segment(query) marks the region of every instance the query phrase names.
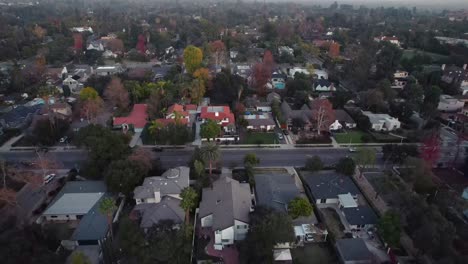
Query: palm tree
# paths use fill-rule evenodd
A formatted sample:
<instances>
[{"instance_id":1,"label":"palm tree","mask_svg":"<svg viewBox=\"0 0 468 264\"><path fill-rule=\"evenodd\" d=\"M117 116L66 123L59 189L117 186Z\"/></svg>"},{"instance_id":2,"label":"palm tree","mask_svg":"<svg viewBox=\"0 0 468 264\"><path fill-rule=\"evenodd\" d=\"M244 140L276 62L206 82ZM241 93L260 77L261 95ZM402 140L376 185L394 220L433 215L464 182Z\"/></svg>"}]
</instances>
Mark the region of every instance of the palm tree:
<instances>
[{"instance_id":1,"label":"palm tree","mask_svg":"<svg viewBox=\"0 0 468 264\"><path fill-rule=\"evenodd\" d=\"M209 170L210 178L212 175L212 168L213 162L216 162L220 157L219 147L214 143L209 143L207 144L202 146L200 150L200 155L202 159L206 162L209 162Z\"/></svg>"},{"instance_id":2,"label":"palm tree","mask_svg":"<svg viewBox=\"0 0 468 264\"><path fill-rule=\"evenodd\" d=\"M150 126L148 128L149 132L153 135L155 135L163 126L163 125L160 121L154 120L155 121L151 121Z\"/></svg>"},{"instance_id":3,"label":"palm tree","mask_svg":"<svg viewBox=\"0 0 468 264\"><path fill-rule=\"evenodd\" d=\"M103 198L99 205L99 212L106 215L107 216L108 224L110 231L111 240L113 238L112 221L113 214L117 209L117 207L113 198L111 197L105 197L107 198Z\"/></svg>"},{"instance_id":4,"label":"palm tree","mask_svg":"<svg viewBox=\"0 0 468 264\"><path fill-rule=\"evenodd\" d=\"M182 199L180 203L181 208L183 208L186 212L186 221L185 219L186 224L189 224L190 216L190 211L194 208L196 207L198 196L197 192L192 188L191 187L187 187L182 190L182 191L180 195Z\"/></svg>"}]
</instances>

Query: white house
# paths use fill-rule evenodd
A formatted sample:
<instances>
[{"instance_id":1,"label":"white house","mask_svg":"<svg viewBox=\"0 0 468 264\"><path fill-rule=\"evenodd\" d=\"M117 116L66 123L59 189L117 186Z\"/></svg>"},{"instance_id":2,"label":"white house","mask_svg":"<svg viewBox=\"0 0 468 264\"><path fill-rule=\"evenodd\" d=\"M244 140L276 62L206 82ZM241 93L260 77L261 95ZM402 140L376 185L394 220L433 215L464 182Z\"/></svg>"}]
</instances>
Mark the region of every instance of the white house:
<instances>
[{"instance_id":1,"label":"white house","mask_svg":"<svg viewBox=\"0 0 468 264\"><path fill-rule=\"evenodd\" d=\"M199 216L202 228L210 228L214 233L215 240L214 243L214 249L221 250L224 246L231 245L236 241L245 239L249 228L249 214L252 207L250 187L248 183L241 183L231 178L222 175L221 178L214 182L211 188L203 188L202 195L202 200L200 203Z\"/></svg>"},{"instance_id":2,"label":"white house","mask_svg":"<svg viewBox=\"0 0 468 264\"><path fill-rule=\"evenodd\" d=\"M278 48L278 52L280 56L283 54L287 54L291 56L294 56L294 49L293 49L288 46L281 46L279 47Z\"/></svg>"},{"instance_id":3,"label":"white house","mask_svg":"<svg viewBox=\"0 0 468 264\"><path fill-rule=\"evenodd\" d=\"M453 97L449 95L442 95L441 94L440 99L437 110L438 109L439 111L450 112L455 112L460 110L463 109L464 105L464 102Z\"/></svg>"},{"instance_id":4,"label":"white house","mask_svg":"<svg viewBox=\"0 0 468 264\"><path fill-rule=\"evenodd\" d=\"M323 79L328 80L328 75L327 71L318 69L314 69L314 71L313 75L317 76L316 77L316 79Z\"/></svg>"},{"instance_id":5,"label":"white house","mask_svg":"<svg viewBox=\"0 0 468 264\"><path fill-rule=\"evenodd\" d=\"M342 129L343 127L338 120L336 120L329 126L329 130L332 131L336 131Z\"/></svg>"},{"instance_id":6,"label":"white house","mask_svg":"<svg viewBox=\"0 0 468 264\"><path fill-rule=\"evenodd\" d=\"M326 79L319 79L315 82L314 86L314 90L320 92L331 92L336 90L336 89L332 83Z\"/></svg>"},{"instance_id":7,"label":"white house","mask_svg":"<svg viewBox=\"0 0 468 264\"><path fill-rule=\"evenodd\" d=\"M87 50L93 50L100 51L104 51L104 47L102 43L100 42L92 42L87 46Z\"/></svg>"},{"instance_id":8,"label":"white house","mask_svg":"<svg viewBox=\"0 0 468 264\"><path fill-rule=\"evenodd\" d=\"M96 75L101 76L106 76L118 74L124 72L124 70L122 66L120 65L115 65L111 66L100 66L95 69L95 71Z\"/></svg>"},{"instance_id":9,"label":"white house","mask_svg":"<svg viewBox=\"0 0 468 264\"><path fill-rule=\"evenodd\" d=\"M288 73L288 76L292 78L294 78L295 74L298 73L302 73L306 75L310 75L310 73L306 68L302 67L294 67L290 69L287 69Z\"/></svg>"},{"instance_id":10,"label":"white house","mask_svg":"<svg viewBox=\"0 0 468 264\"><path fill-rule=\"evenodd\" d=\"M266 131L270 131L274 129L276 125L275 121L273 119L272 115L269 113L264 112L260 112L258 113L250 114L248 115L244 115L244 118L248 123L247 129L250 130Z\"/></svg>"},{"instance_id":11,"label":"white house","mask_svg":"<svg viewBox=\"0 0 468 264\"><path fill-rule=\"evenodd\" d=\"M71 92L72 93L76 94L80 92L84 85L70 76L68 76L64 81L63 79L62 85L65 86L65 85L69 87Z\"/></svg>"},{"instance_id":12,"label":"white house","mask_svg":"<svg viewBox=\"0 0 468 264\"><path fill-rule=\"evenodd\" d=\"M395 79L402 78L407 78L408 76L408 72L406 71L402 71L398 70L394 73L394 77Z\"/></svg>"},{"instance_id":13,"label":"white house","mask_svg":"<svg viewBox=\"0 0 468 264\"><path fill-rule=\"evenodd\" d=\"M376 114L369 111L362 111L362 114L368 117L371 124L371 128L376 131L392 131L400 128L401 124L399 120L387 114Z\"/></svg>"}]
</instances>

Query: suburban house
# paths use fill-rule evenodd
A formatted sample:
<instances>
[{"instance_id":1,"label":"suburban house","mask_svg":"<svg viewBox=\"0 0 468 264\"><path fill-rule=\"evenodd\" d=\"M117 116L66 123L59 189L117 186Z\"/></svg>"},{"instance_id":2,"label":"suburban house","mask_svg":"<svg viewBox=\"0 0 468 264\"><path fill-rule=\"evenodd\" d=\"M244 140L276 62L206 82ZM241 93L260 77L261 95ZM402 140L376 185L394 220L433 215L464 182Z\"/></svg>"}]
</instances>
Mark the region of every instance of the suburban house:
<instances>
[{"instance_id":1,"label":"suburban house","mask_svg":"<svg viewBox=\"0 0 468 264\"><path fill-rule=\"evenodd\" d=\"M112 66L100 66L95 69L95 74L99 76L107 76L119 74L124 72L124 68L120 65L116 65Z\"/></svg>"},{"instance_id":2,"label":"suburban house","mask_svg":"<svg viewBox=\"0 0 468 264\"><path fill-rule=\"evenodd\" d=\"M375 226L378 222L378 218L376 214L372 208L368 205L364 206L358 206L357 204L350 207L346 207L340 208L347 221L351 230L357 230L364 229L366 230Z\"/></svg>"},{"instance_id":3,"label":"suburban house","mask_svg":"<svg viewBox=\"0 0 468 264\"><path fill-rule=\"evenodd\" d=\"M260 101L255 94L254 96L248 97L244 100L244 104L246 108L246 112L255 111L267 112L271 112L272 111L271 106L271 102L267 101Z\"/></svg>"},{"instance_id":4,"label":"suburban house","mask_svg":"<svg viewBox=\"0 0 468 264\"><path fill-rule=\"evenodd\" d=\"M41 114L43 115L47 115L51 112L52 113L57 117L63 120L71 120L71 117L73 113L72 110L71 106L67 103L62 102L58 102L53 104L48 105L44 105L41 110Z\"/></svg>"},{"instance_id":5,"label":"suburban house","mask_svg":"<svg viewBox=\"0 0 468 264\"><path fill-rule=\"evenodd\" d=\"M439 103L437 108L439 111L448 112L456 112L461 110L462 109L463 109L465 103L462 101L449 95L444 94L440 96L440 98Z\"/></svg>"},{"instance_id":6,"label":"suburban house","mask_svg":"<svg viewBox=\"0 0 468 264\"><path fill-rule=\"evenodd\" d=\"M360 195L360 191L350 177L346 176L330 170L316 172L312 175L307 175L304 179L306 183L306 188L310 194L311 198L317 205L322 204L340 204L339 195L345 194L349 194L355 199Z\"/></svg>"},{"instance_id":7,"label":"suburban house","mask_svg":"<svg viewBox=\"0 0 468 264\"><path fill-rule=\"evenodd\" d=\"M202 194L202 198L199 209L199 217L202 228L211 228L211 231L214 232L214 248L221 251L225 246L234 244L234 242L245 239L249 228L249 215L252 209L252 200L249 183L241 183L231 178L222 175L221 178L212 183L212 187L203 189Z\"/></svg>"},{"instance_id":8,"label":"suburban house","mask_svg":"<svg viewBox=\"0 0 468 264\"><path fill-rule=\"evenodd\" d=\"M104 46L101 41L97 40L93 41L92 41L88 44L86 49L88 50L103 51L104 51Z\"/></svg>"},{"instance_id":9,"label":"suburban house","mask_svg":"<svg viewBox=\"0 0 468 264\"><path fill-rule=\"evenodd\" d=\"M63 74L68 76L63 80L62 85L63 86L67 85L70 89L71 92L76 94L79 93L84 86L84 84L88 79L94 72L92 67L88 65L72 65L69 70L66 66L65 69L64 67Z\"/></svg>"},{"instance_id":10,"label":"suburban house","mask_svg":"<svg viewBox=\"0 0 468 264\"><path fill-rule=\"evenodd\" d=\"M234 132L235 130L235 120L234 115L231 111L229 107L230 106L202 106L201 111L200 117L205 123L207 120L211 120L215 121L222 126L225 132Z\"/></svg>"},{"instance_id":11,"label":"suburban house","mask_svg":"<svg viewBox=\"0 0 468 264\"><path fill-rule=\"evenodd\" d=\"M280 56L284 54L291 55L289 56L294 56L294 49L289 47L290 46L279 46L278 48L278 52Z\"/></svg>"},{"instance_id":12,"label":"suburban house","mask_svg":"<svg viewBox=\"0 0 468 264\"><path fill-rule=\"evenodd\" d=\"M270 105L270 112L271 110L271 104L276 101L277 102L281 102L281 97L278 93L274 92L272 92L268 94L267 95L266 99L267 101Z\"/></svg>"},{"instance_id":13,"label":"suburban house","mask_svg":"<svg viewBox=\"0 0 468 264\"><path fill-rule=\"evenodd\" d=\"M285 120L289 130L293 127L295 120L301 121L303 125L305 130L309 130L312 126L312 121L311 123L312 116L313 118L312 112L308 106L304 104L300 109L294 110L293 110L291 105L288 102L284 101L281 105L282 113Z\"/></svg>"},{"instance_id":14,"label":"suburban house","mask_svg":"<svg viewBox=\"0 0 468 264\"><path fill-rule=\"evenodd\" d=\"M390 37L384 36L379 36L381 37L376 37L375 36L374 41L379 42L383 41L390 42L390 43L395 45L399 47L400 47L401 43L400 43L398 38L395 36Z\"/></svg>"},{"instance_id":15,"label":"suburban house","mask_svg":"<svg viewBox=\"0 0 468 264\"><path fill-rule=\"evenodd\" d=\"M0 124L3 129L23 129L27 128L30 124L34 116L40 112L42 105L35 105L30 107L24 106L18 106L0 117Z\"/></svg>"},{"instance_id":16,"label":"suburban house","mask_svg":"<svg viewBox=\"0 0 468 264\"><path fill-rule=\"evenodd\" d=\"M283 213L288 214L288 205L290 201L297 197L303 197L308 198L301 194L296 184L296 177L288 174L272 173L269 174L255 174L255 189L256 205L261 206L268 207ZM324 240L327 231L322 230L316 226L318 223L317 219L313 211L311 215L306 217L302 216L292 220L294 230L296 239L296 245L300 245L304 243L313 242L319 242Z\"/></svg>"},{"instance_id":17,"label":"suburban house","mask_svg":"<svg viewBox=\"0 0 468 264\"><path fill-rule=\"evenodd\" d=\"M286 75L278 73L277 74L276 72L272 74L271 81L272 84L274 89L281 89L279 90L285 89L286 77Z\"/></svg>"},{"instance_id":18,"label":"suburban house","mask_svg":"<svg viewBox=\"0 0 468 264\"><path fill-rule=\"evenodd\" d=\"M329 130L330 131L337 131L342 129L343 127L338 120L335 120L331 125L330 123Z\"/></svg>"},{"instance_id":19,"label":"suburban house","mask_svg":"<svg viewBox=\"0 0 468 264\"><path fill-rule=\"evenodd\" d=\"M256 112L258 113L253 113L247 114L243 116L244 118L248 123L247 129L249 130L262 131L269 131L274 130L276 124L271 113L261 112Z\"/></svg>"},{"instance_id":20,"label":"suburban house","mask_svg":"<svg viewBox=\"0 0 468 264\"><path fill-rule=\"evenodd\" d=\"M289 77L294 78L296 73L301 73L306 75L310 75L310 73L306 68L302 67L294 67L292 68L287 68L286 71L287 72Z\"/></svg>"},{"instance_id":21,"label":"suburban house","mask_svg":"<svg viewBox=\"0 0 468 264\"><path fill-rule=\"evenodd\" d=\"M409 75L407 71L403 71L397 70L394 74L393 79L394 77L394 81L392 85L391 84L391 88L398 89L402 89L406 86L407 82L407 79Z\"/></svg>"},{"instance_id":22,"label":"suburban house","mask_svg":"<svg viewBox=\"0 0 468 264\"><path fill-rule=\"evenodd\" d=\"M314 78L319 80L322 79L328 80L328 72L324 70L316 69L315 68L313 74Z\"/></svg>"},{"instance_id":23,"label":"suburban house","mask_svg":"<svg viewBox=\"0 0 468 264\"><path fill-rule=\"evenodd\" d=\"M333 83L326 79L318 79L314 84L314 91L321 92L329 92L336 91L336 88L335 88Z\"/></svg>"},{"instance_id":24,"label":"suburban house","mask_svg":"<svg viewBox=\"0 0 468 264\"><path fill-rule=\"evenodd\" d=\"M392 131L400 128L401 124L399 120L387 114L379 114L373 113L369 111L362 111L362 114L368 117L371 124L371 129L375 130L376 131Z\"/></svg>"},{"instance_id":25,"label":"suburban house","mask_svg":"<svg viewBox=\"0 0 468 264\"><path fill-rule=\"evenodd\" d=\"M121 130L126 131L132 126L135 132L137 133L142 132L147 122L148 115L147 114L147 105L145 104L135 104L129 116L125 117L114 117L113 120L113 127L116 128L123 129Z\"/></svg>"},{"instance_id":26,"label":"suburban house","mask_svg":"<svg viewBox=\"0 0 468 264\"><path fill-rule=\"evenodd\" d=\"M337 250L340 263L345 264L368 264L375 263L373 254L371 253L366 244L362 238L347 238L345 239L338 239L336 242L336 250Z\"/></svg>"},{"instance_id":27,"label":"suburban house","mask_svg":"<svg viewBox=\"0 0 468 264\"><path fill-rule=\"evenodd\" d=\"M176 167L178 168L169 169L160 176L147 177L141 186L137 186L134 191L134 197L136 204L133 210L133 217L140 219L140 227L145 230L146 230L163 220L170 220L177 226L184 222L185 212L180 206L181 199L180 194L184 188L189 187L189 177L190 169L187 167Z\"/></svg>"},{"instance_id":28,"label":"suburban house","mask_svg":"<svg viewBox=\"0 0 468 264\"><path fill-rule=\"evenodd\" d=\"M63 86L68 86L71 92L71 93L78 94L84 86L82 83L75 79L71 76L69 76L63 80L62 85Z\"/></svg>"},{"instance_id":29,"label":"suburban house","mask_svg":"<svg viewBox=\"0 0 468 264\"><path fill-rule=\"evenodd\" d=\"M462 68L452 65L448 67L444 64L441 66L442 74L441 81L451 85L454 85L462 90L465 95L468 91L468 73L467 64L464 64Z\"/></svg>"},{"instance_id":30,"label":"suburban house","mask_svg":"<svg viewBox=\"0 0 468 264\"><path fill-rule=\"evenodd\" d=\"M156 120L164 125L167 125L171 123L175 123L179 124L188 125L190 124L190 113L187 111L193 111L194 105L188 105L184 106L179 104L174 104L169 107L166 113L166 114L165 118L160 118ZM196 105L195 108L196 110Z\"/></svg>"},{"instance_id":31,"label":"suburban house","mask_svg":"<svg viewBox=\"0 0 468 264\"><path fill-rule=\"evenodd\" d=\"M233 67L233 73L238 75L246 79L252 74L252 70L251 65L247 64L238 64Z\"/></svg>"},{"instance_id":32,"label":"suburban house","mask_svg":"<svg viewBox=\"0 0 468 264\"><path fill-rule=\"evenodd\" d=\"M356 128L357 125L353 118L344 110L342 109L338 109L336 110L335 111L335 115L336 121L334 122L338 121L344 128L351 129Z\"/></svg>"},{"instance_id":33,"label":"suburban house","mask_svg":"<svg viewBox=\"0 0 468 264\"><path fill-rule=\"evenodd\" d=\"M106 186L103 181L69 181L65 185L42 214L42 220L51 224L56 223L62 223L66 222L70 224L70 227L76 227L71 236L67 241L62 241L62 245L72 249L81 245L101 245L106 238L108 233L108 223L107 216L103 214L99 211L99 204L104 197L108 197Z\"/></svg>"}]
</instances>

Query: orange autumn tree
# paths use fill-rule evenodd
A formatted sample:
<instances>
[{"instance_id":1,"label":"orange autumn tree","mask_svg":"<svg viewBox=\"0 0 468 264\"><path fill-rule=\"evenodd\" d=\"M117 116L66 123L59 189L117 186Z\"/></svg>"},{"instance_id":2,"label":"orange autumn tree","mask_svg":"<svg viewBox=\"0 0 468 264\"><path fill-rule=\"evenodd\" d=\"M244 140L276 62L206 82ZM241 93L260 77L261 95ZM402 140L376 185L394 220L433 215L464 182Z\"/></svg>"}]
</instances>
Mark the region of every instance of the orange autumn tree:
<instances>
[{"instance_id":1,"label":"orange autumn tree","mask_svg":"<svg viewBox=\"0 0 468 264\"><path fill-rule=\"evenodd\" d=\"M104 95L107 100L114 106L118 107L119 109L126 110L129 106L129 95L127 90L125 89L123 83L122 85L121 79L117 77L113 77L112 79L106 88L105 92L104 90Z\"/></svg>"}]
</instances>

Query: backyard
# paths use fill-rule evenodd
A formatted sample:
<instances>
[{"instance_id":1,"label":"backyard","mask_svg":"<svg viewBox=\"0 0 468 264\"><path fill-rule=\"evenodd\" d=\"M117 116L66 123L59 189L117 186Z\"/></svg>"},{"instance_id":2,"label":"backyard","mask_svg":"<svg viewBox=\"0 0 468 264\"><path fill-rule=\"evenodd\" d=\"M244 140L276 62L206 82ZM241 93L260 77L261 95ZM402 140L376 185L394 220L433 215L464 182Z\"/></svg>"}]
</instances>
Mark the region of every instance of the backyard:
<instances>
[{"instance_id":1,"label":"backyard","mask_svg":"<svg viewBox=\"0 0 468 264\"><path fill-rule=\"evenodd\" d=\"M350 144L363 143L362 138L364 135L368 135L367 133L360 131L345 131L347 132L339 133L334 133L334 135L333 135L336 141L340 144Z\"/></svg>"},{"instance_id":2,"label":"backyard","mask_svg":"<svg viewBox=\"0 0 468 264\"><path fill-rule=\"evenodd\" d=\"M299 247L291 250L293 261L294 264L331 264L338 263L336 256L334 252L330 246L326 243L313 243L315 244L310 244L303 247Z\"/></svg>"},{"instance_id":3,"label":"backyard","mask_svg":"<svg viewBox=\"0 0 468 264\"><path fill-rule=\"evenodd\" d=\"M265 144L277 144L280 142L277 138L275 133L271 133L251 132L246 132L244 140L244 144L258 144L256 145Z\"/></svg>"}]
</instances>

